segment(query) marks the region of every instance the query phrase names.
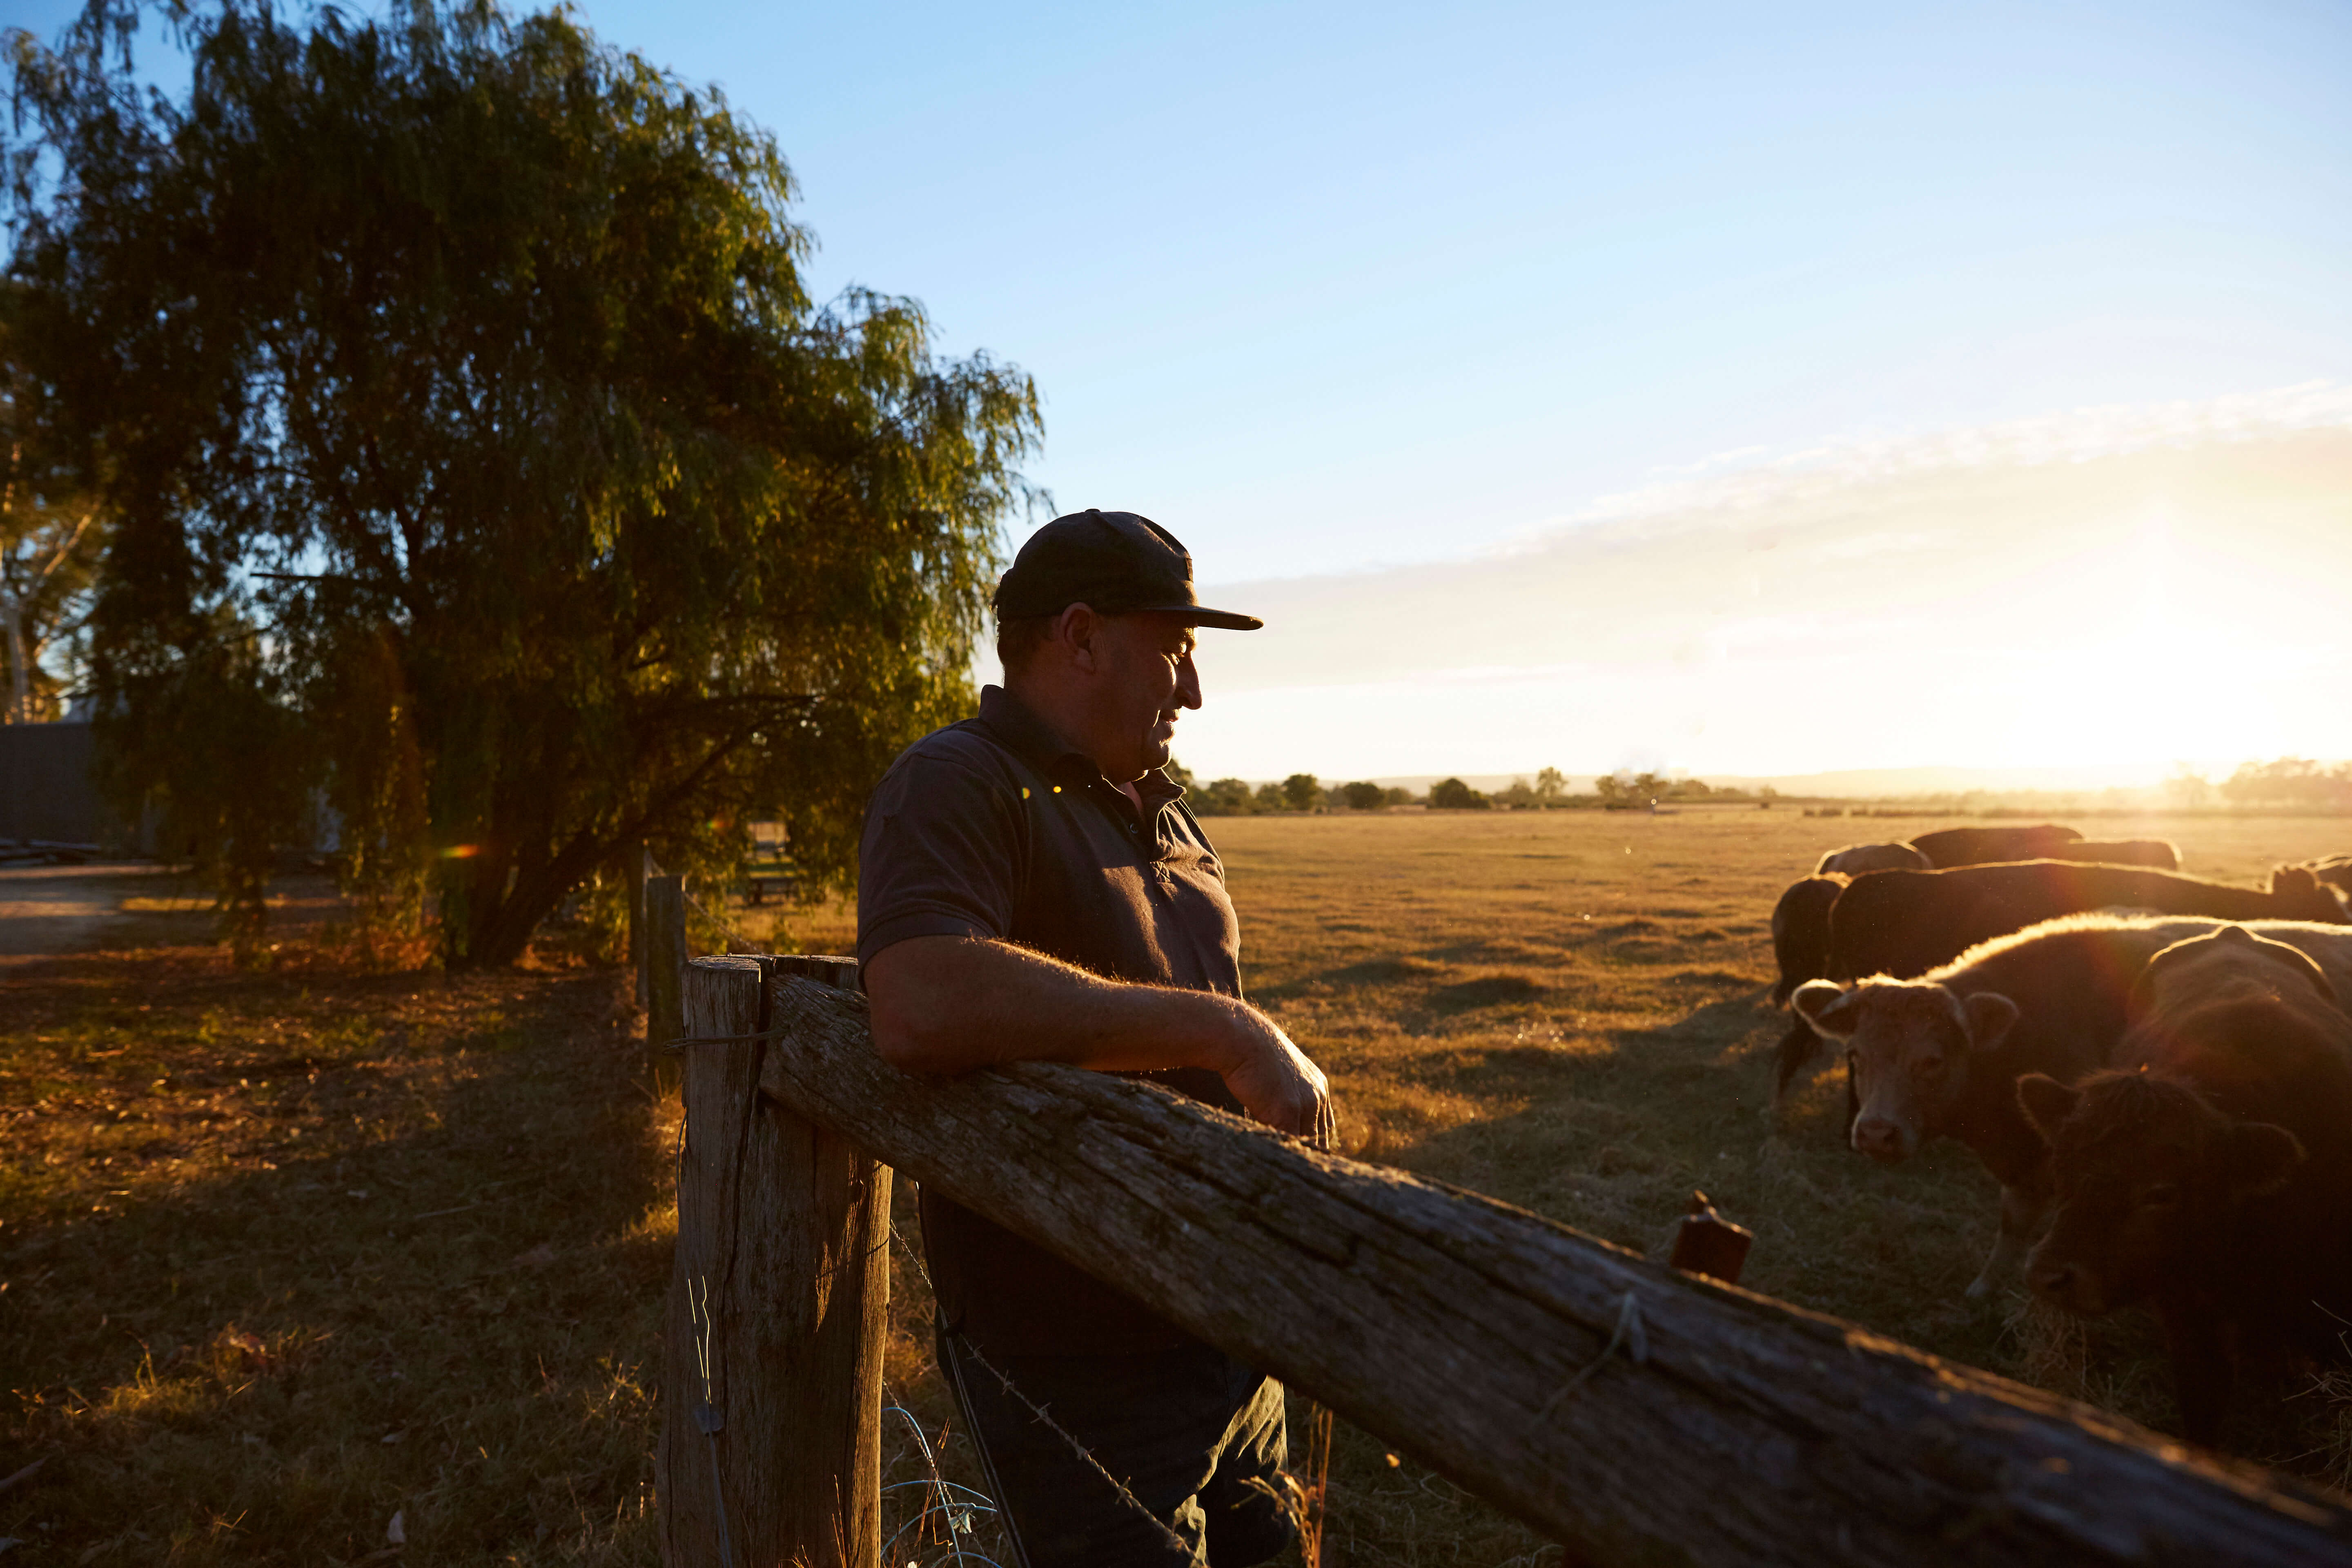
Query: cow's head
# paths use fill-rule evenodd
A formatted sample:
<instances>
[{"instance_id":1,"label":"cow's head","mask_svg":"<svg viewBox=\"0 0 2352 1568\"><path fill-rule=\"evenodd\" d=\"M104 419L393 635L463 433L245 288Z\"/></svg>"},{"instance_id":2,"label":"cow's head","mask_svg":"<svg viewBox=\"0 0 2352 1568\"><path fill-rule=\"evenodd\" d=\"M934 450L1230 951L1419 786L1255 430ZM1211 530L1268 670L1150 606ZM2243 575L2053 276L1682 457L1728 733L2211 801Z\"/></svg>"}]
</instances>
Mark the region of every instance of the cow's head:
<instances>
[{"instance_id":1,"label":"cow's head","mask_svg":"<svg viewBox=\"0 0 2352 1568\"><path fill-rule=\"evenodd\" d=\"M2009 997L1988 992L1960 997L1940 984L1869 979L1851 986L1818 980L1798 988L1791 1002L1818 1035L1845 1045L1859 1108L1850 1137L1854 1149L1884 1163L1907 1159L1922 1142L1943 1131L1969 1082L1974 1058L2000 1046L2015 1024L2020 1011Z\"/></svg>"},{"instance_id":2,"label":"cow's head","mask_svg":"<svg viewBox=\"0 0 2352 1568\"><path fill-rule=\"evenodd\" d=\"M2098 1316L2147 1297L2185 1275L2242 1201L2284 1185L2305 1155L2300 1142L2284 1127L2232 1121L2184 1081L2144 1070L2102 1071L2072 1088L2042 1074L2026 1074L2017 1083L2021 1107L2052 1150L2055 1198L2050 1229L2027 1260L2026 1280L2038 1296L2079 1315Z\"/></svg>"}]
</instances>

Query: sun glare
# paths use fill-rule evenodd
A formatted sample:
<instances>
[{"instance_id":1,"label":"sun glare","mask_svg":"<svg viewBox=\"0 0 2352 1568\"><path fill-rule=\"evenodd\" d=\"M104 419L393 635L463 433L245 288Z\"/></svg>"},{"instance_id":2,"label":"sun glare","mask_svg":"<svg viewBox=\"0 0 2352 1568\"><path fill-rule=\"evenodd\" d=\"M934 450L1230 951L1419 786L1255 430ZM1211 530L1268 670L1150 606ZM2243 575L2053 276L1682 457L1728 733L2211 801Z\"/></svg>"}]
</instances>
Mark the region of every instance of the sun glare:
<instances>
[{"instance_id":1,"label":"sun glare","mask_svg":"<svg viewBox=\"0 0 2352 1568\"><path fill-rule=\"evenodd\" d=\"M2274 752L2295 677L2310 652L2283 627L2256 625L2249 609L2285 596L2274 567L2210 545L2212 531L2185 543L2171 509L2156 506L2146 519L2112 543L2068 558L2021 597L2003 624L2018 647L2031 651L2017 671L2005 763L2018 766L2141 763L2154 767L2181 759L2239 759Z\"/></svg>"}]
</instances>

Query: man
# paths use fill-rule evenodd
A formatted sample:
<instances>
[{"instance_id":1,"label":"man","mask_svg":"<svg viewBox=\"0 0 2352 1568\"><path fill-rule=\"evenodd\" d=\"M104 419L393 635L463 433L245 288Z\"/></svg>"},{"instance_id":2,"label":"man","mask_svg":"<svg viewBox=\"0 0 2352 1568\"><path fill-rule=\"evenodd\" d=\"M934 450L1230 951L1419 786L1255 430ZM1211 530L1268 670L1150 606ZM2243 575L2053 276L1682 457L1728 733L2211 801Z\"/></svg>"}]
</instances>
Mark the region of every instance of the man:
<instances>
[{"instance_id":1,"label":"man","mask_svg":"<svg viewBox=\"0 0 2352 1568\"><path fill-rule=\"evenodd\" d=\"M1014 1060L1050 1060L1142 1077L1328 1146L1334 1127L1326 1079L1274 1022L1242 1001L1237 924L1213 847L1164 771L1180 713L1202 700L1192 659L1195 626L1255 630L1261 621L1198 605L1189 553L1167 531L1134 513L1092 510L1055 519L1031 537L1002 580L994 598L1005 687L983 689L980 716L929 735L899 756L873 795L861 848L858 948L877 1050L908 1073L953 1074ZM1131 1298L983 1218L924 1191L920 1205L940 1362L982 1453L993 1497L1025 1568L1095 1568L1107 1563L1244 1568L1280 1551L1290 1528L1271 1490L1286 1454L1280 1386L1171 1325Z\"/></svg>"}]
</instances>

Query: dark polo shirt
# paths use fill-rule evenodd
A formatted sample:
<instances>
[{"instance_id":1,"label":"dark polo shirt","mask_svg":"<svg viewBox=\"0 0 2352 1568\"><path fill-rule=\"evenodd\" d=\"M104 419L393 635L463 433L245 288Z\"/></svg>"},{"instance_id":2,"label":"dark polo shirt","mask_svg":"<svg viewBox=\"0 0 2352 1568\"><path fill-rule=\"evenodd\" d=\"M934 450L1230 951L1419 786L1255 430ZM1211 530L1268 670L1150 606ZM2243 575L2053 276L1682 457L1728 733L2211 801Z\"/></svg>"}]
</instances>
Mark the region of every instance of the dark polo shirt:
<instances>
[{"instance_id":1,"label":"dark polo shirt","mask_svg":"<svg viewBox=\"0 0 2352 1568\"><path fill-rule=\"evenodd\" d=\"M985 687L979 716L926 736L897 758L870 799L860 851L858 958L864 963L895 942L929 934L1001 940L1032 949L1110 978L1240 995L1237 923L1215 853L1176 785L1157 769L1137 781L1141 814L1086 755L1069 750L1005 690ZM1007 1355L1133 1353L1192 1342L1133 1299L974 1213L923 1190L920 1209L929 1273L944 1321L988 1351ZM1228 1110L1241 1110L1216 1073L1192 1068L1139 1075Z\"/></svg>"}]
</instances>

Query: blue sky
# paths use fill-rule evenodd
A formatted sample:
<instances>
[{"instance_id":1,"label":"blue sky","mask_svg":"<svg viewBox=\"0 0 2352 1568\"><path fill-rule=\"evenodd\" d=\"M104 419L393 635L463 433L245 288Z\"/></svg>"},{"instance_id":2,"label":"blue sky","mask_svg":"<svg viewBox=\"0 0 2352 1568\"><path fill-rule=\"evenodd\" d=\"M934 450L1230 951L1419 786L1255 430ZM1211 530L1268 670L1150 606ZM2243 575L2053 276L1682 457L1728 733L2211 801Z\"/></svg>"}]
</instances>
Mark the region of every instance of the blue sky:
<instances>
[{"instance_id":1,"label":"blue sky","mask_svg":"<svg viewBox=\"0 0 2352 1568\"><path fill-rule=\"evenodd\" d=\"M2000 763L2075 739L2064 725L1978 714L1979 752L1895 727L1850 724L1795 744L1752 722L1748 688L1693 686L1689 659L1631 622L1599 670L1570 642L1538 647L1482 607L1531 552L1557 552L1630 494L1717 509L1793 465L1853 475L1854 453L1942 451L1948 485L1852 492L1857 537L1905 532L1890 505L1943 510L1968 493L1971 433L2054 420L2168 427L2173 446L2221 437L2155 410L2259 404L2257 425L2352 379L2352 13L2338 4L1853 5L797 5L600 0L580 9L598 33L728 97L777 135L801 182L821 293L854 281L922 300L950 352L983 348L1034 373L1045 395L1048 444L1034 472L1063 506L1142 510L1189 541L1204 581L1289 602L1345 603L1348 626L1379 626L1409 584L1465 584L1443 605L1415 598L1418 673L1353 679L1323 637L1209 655L1210 709L1187 720L1187 749L1215 773L1586 769L1629 757L1723 772L1984 761L1982 735L2014 732ZM1449 729L1465 670L1489 682L1517 670L1561 692L1538 721L1505 701L1475 737ZM2291 718L2231 745L2352 755L2336 719ZM1638 530L1654 582L1676 583L1693 523ZM1519 615L1571 625L1597 611L1572 573ZM2137 750L2200 757L2221 735L2186 718ZM1649 714L1718 704L1714 743ZM2053 763L2145 760L2115 733ZM2342 564L2286 552L2256 563L2289 580ZM2088 510L2049 522L2134 541L2143 534ZM49 32L66 8L14 0L2 14ZM2163 499L2116 494L2097 504L2140 515ZM1580 705L1580 684L1633 695ZM1915 604L1923 627L1958 609Z\"/></svg>"},{"instance_id":2,"label":"blue sky","mask_svg":"<svg viewBox=\"0 0 2352 1568\"><path fill-rule=\"evenodd\" d=\"M1574 514L1589 500L1717 454L2016 418L2074 406L2247 392L2352 370L2352 11L2335 5L1589 5L778 6L607 4L584 12L602 34L727 93L778 135L803 184L823 286L853 280L921 297L951 346L984 346L1031 369L1045 394L1049 444L1037 473L1062 503L1144 510L1192 542L1205 577L1249 579L1453 555Z\"/></svg>"}]
</instances>

